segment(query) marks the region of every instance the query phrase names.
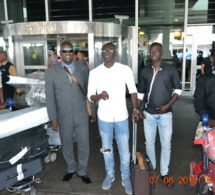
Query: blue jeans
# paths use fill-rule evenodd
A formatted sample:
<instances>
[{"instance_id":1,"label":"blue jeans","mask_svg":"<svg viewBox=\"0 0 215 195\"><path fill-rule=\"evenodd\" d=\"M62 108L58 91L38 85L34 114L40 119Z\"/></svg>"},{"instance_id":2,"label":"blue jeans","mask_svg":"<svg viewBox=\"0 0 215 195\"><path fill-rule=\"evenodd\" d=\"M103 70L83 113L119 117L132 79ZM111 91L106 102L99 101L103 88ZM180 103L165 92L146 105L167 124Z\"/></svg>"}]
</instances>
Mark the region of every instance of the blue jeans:
<instances>
[{"instance_id":1,"label":"blue jeans","mask_svg":"<svg viewBox=\"0 0 215 195\"><path fill-rule=\"evenodd\" d=\"M152 163L154 170L156 167L155 144L157 130L157 126L158 128L160 139L161 145L160 172L162 176L167 175L169 170L170 157L171 149L172 128L172 112L170 112L163 114L151 114L145 111L144 112L145 116L146 114L146 119L144 119L144 130L146 142L145 141L146 147L146 152L150 159Z\"/></svg>"},{"instance_id":2,"label":"blue jeans","mask_svg":"<svg viewBox=\"0 0 215 195\"><path fill-rule=\"evenodd\" d=\"M114 167L115 163L114 162L113 139L115 137L118 148L120 159L120 167L122 180L129 178L130 178L130 170L129 166L130 162L129 141L129 132L128 121L127 119L123 121L115 122L106 122L99 119L98 118L99 131L102 141L102 147L100 151L102 152L104 157L105 165L106 172L109 177L113 177L115 176Z\"/></svg>"}]
</instances>

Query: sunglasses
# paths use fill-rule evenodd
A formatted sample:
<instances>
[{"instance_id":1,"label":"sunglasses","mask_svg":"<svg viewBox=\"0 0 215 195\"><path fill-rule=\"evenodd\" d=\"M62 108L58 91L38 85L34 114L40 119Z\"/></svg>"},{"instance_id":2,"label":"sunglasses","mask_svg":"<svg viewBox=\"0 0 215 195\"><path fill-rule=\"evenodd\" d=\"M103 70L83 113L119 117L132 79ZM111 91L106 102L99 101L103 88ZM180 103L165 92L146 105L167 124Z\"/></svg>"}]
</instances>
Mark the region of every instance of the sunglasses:
<instances>
[{"instance_id":1,"label":"sunglasses","mask_svg":"<svg viewBox=\"0 0 215 195\"><path fill-rule=\"evenodd\" d=\"M105 48L100 51L103 53L107 52L111 53L115 52L115 49L111 49Z\"/></svg>"},{"instance_id":2,"label":"sunglasses","mask_svg":"<svg viewBox=\"0 0 215 195\"><path fill-rule=\"evenodd\" d=\"M74 50L72 49L64 49L60 51L63 53L67 53L65 52L73 53Z\"/></svg>"}]
</instances>

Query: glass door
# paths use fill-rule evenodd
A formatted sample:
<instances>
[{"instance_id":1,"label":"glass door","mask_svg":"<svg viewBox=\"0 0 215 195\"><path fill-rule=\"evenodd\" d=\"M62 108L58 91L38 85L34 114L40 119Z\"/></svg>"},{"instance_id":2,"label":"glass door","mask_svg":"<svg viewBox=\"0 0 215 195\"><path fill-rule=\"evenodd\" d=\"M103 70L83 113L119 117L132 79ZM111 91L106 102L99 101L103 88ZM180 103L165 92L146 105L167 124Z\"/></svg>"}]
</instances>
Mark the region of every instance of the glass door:
<instances>
[{"instance_id":1,"label":"glass door","mask_svg":"<svg viewBox=\"0 0 215 195\"><path fill-rule=\"evenodd\" d=\"M17 58L20 63L16 63L20 65L19 69L22 75L30 74L31 73L39 70L40 71L45 71L45 70L47 67L48 56L47 51L47 42L45 41L29 41L25 42L21 42L18 47L19 47L19 51L16 53L20 53L20 57Z\"/></svg>"},{"instance_id":2,"label":"glass door","mask_svg":"<svg viewBox=\"0 0 215 195\"><path fill-rule=\"evenodd\" d=\"M193 39L193 47L192 54L193 58L191 68L192 66L191 73L191 95L193 95L195 91L196 85L198 78L201 74L201 62L198 61L200 55L204 56L202 57L204 58L210 56L210 52L213 46L213 43L215 43L215 36L214 34L208 35L209 34L205 35L204 34L202 35L194 36Z\"/></svg>"}]
</instances>

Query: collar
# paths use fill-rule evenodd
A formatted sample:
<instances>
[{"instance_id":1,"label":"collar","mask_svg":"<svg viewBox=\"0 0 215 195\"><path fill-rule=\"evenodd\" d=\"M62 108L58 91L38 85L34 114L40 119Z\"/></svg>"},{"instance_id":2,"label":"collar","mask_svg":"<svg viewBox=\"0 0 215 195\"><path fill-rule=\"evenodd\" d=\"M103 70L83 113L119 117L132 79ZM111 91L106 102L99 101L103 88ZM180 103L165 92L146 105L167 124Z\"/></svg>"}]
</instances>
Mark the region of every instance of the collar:
<instances>
[{"instance_id":1,"label":"collar","mask_svg":"<svg viewBox=\"0 0 215 195\"><path fill-rule=\"evenodd\" d=\"M103 67L107 69L113 69L115 66L116 68L117 62L114 62L114 63L110 68L106 67L104 63L103 62Z\"/></svg>"},{"instance_id":2,"label":"collar","mask_svg":"<svg viewBox=\"0 0 215 195\"><path fill-rule=\"evenodd\" d=\"M75 61L73 60L71 64L69 64L69 65L64 63L62 60L61 65L63 68L65 66L70 68L70 67L75 65Z\"/></svg>"}]
</instances>

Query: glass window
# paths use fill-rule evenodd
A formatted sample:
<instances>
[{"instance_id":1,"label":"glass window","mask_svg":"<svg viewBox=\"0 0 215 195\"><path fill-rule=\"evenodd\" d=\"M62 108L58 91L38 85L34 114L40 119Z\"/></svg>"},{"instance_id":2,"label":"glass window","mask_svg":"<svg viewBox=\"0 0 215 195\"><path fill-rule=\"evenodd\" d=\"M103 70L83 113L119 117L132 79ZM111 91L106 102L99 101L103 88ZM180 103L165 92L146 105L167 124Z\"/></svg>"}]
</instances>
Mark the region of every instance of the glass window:
<instances>
[{"instance_id":1,"label":"glass window","mask_svg":"<svg viewBox=\"0 0 215 195\"><path fill-rule=\"evenodd\" d=\"M44 56L44 44L40 43L24 43L23 45L24 61L24 65L27 66L34 66L36 65L43 66L45 65Z\"/></svg>"}]
</instances>

